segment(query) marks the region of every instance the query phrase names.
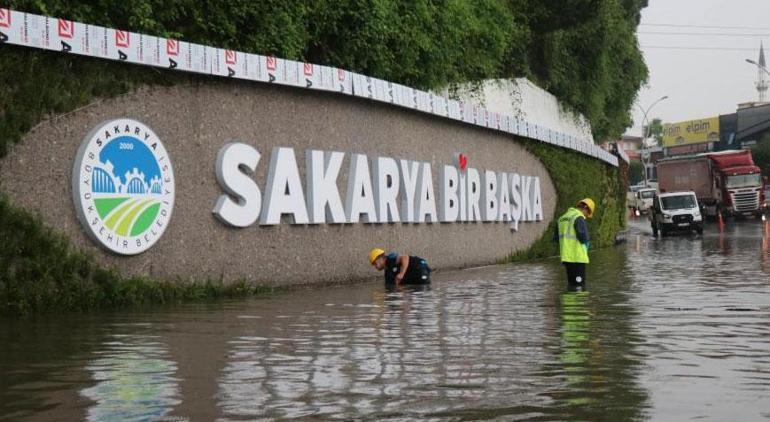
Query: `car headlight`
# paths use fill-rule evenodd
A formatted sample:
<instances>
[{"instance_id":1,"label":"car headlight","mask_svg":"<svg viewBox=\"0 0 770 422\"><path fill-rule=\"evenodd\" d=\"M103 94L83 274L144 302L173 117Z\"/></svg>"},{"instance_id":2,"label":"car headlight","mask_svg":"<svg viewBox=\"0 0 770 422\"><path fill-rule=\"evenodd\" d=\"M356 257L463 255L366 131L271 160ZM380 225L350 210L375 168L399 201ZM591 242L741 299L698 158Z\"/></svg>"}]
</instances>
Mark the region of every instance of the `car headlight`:
<instances>
[{"instance_id":1,"label":"car headlight","mask_svg":"<svg viewBox=\"0 0 770 422\"><path fill-rule=\"evenodd\" d=\"M671 219L671 215L667 214L663 214L663 218L666 219Z\"/></svg>"}]
</instances>

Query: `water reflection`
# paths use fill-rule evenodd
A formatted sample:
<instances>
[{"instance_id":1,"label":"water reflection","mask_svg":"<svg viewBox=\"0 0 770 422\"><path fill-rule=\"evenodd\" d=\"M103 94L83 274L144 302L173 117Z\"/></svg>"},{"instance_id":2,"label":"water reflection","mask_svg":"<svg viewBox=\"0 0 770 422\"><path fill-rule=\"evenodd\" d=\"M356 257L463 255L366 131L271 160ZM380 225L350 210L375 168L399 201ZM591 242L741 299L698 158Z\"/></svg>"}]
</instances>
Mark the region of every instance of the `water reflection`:
<instances>
[{"instance_id":1,"label":"water reflection","mask_svg":"<svg viewBox=\"0 0 770 422\"><path fill-rule=\"evenodd\" d=\"M626 253L640 247L639 241L631 237L627 249L606 250L593 252L587 274L591 285L571 286L566 284L554 285L553 292L555 311L553 315L554 329L560 336L554 340L554 359L544 361L538 376L552 380L551 384L540 393L555 400L549 410L555 420L636 420L645 417L649 404L649 396L639 383L643 358L639 353L638 349L645 339L636 328L638 313L630 303L635 288Z\"/></svg>"},{"instance_id":2,"label":"water reflection","mask_svg":"<svg viewBox=\"0 0 770 422\"><path fill-rule=\"evenodd\" d=\"M87 419L95 421L109 421L154 420L166 415L179 403L177 380L173 377L176 370L176 364L168 359L169 352L159 336L143 334L116 334L96 353L97 357L86 366L96 384L81 391L82 395L95 403L87 410Z\"/></svg>"},{"instance_id":3,"label":"water reflection","mask_svg":"<svg viewBox=\"0 0 770 422\"><path fill-rule=\"evenodd\" d=\"M297 292L267 299L166 309L147 314L94 315L47 325L38 320L4 321L0 326L0 420L111 420L187 418L191 420L331 419L544 420L682 420L686 419L753 420L770 415L770 271L770 226L749 223L726 226L723 232L708 227L703 236L652 237L647 224L634 225L626 246L594 252L588 269L589 289L568 289L563 279L563 269L556 260L455 272L435 273L433 286L386 289L378 283Z\"/></svg>"},{"instance_id":4,"label":"water reflection","mask_svg":"<svg viewBox=\"0 0 770 422\"><path fill-rule=\"evenodd\" d=\"M708 227L702 238L674 237L655 242L642 254L629 256L629 265L641 274L647 275L643 283L637 283L637 293L632 299L632 305L639 311L638 328L649 340L638 347L648 369L641 374L640 383L650 391L652 407L648 412L652 419L756 420L770 416L768 389L770 385L770 361L766 352L770 344L768 313L770 309L767 268L762 261L766 230L761 222L749 220L726 225L722 231L715 227Z\"/></svg>"},{"instance_id":5,"label":"water reflection","mask_svg":"<svg viewBox=\"0 0 770 422\"><path fill-rule=\"evenodd\" d=\"M511 267L491 267L485 270L461 274L471 278L434 287L414 286L374 291L367 302L348 303L337 293L327 296L332 301L310 307L300 314L285 315L265 332L250 332L229 342L231 349L220 382L219 404L226 418L280 418L316 416L350 418L366 415L371 418L436 416L461 411L483 414L498 407L504 397L524 405L536 398L526 382L514 381L530 379L531 363L546 356L539 346L544 336L542 308L511 299L516 296L533 298L544 295L545 288L533 296L525 290L501 296L502 282L519 283L526 280ZM532 286L544 285L553 273L548 271L548 277L526 279ZM541 276L545 273L541 267L531 273Z\"/></svg>"},{"instance_id":6,"label":"water reflection","mask_svg":"<svg viewBox=\"0 0 770 422\"><path fill-rule=\"evenodd\" d=\"M767 274L770 274L770 221L763 221L763 231L761 251L760 259L761 267L762 271Z\"/></svg>"},{"instance_id":7,"label":"water reflection","mask_svg":"<svg viewBox=\"0 0 770 422\"><path fill-rule=\"evenodd\" d=\"M589 348L591 315L586 303L588 296L588 291L583 291L583 286L569 286L568 291L560 296L561 312L561 351L559 358L566 373L566 382L570 388L577 389L588 379L587 375L588 369L587 364L591 354ZM591 401L591 397L572 397L567 399L568 404L575 406L586 404Z\"/></svg>"}]
</instances>

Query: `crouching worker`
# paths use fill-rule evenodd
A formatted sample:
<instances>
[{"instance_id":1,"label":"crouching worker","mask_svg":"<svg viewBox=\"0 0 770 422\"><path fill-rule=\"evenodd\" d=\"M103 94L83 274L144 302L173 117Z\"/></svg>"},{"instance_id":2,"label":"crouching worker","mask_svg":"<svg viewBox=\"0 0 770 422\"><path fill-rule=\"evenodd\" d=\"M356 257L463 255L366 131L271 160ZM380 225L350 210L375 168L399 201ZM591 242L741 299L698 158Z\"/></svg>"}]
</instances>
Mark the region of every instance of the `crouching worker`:
<instances>
[{"instance_id":1,"label":"crouching worker","mask_svg":"<svg viewBox=\"0 0 770 422\"><path fill-rule=\"evenodd\" d=\"M393 252L389 253L376 247L369 252L369 262L379 271L384 271L385 283L389 285L410 284L426 284L430 283L430 273L432 270L425 259L415 256L399 255Z\"/></svg>"}]
</instances>

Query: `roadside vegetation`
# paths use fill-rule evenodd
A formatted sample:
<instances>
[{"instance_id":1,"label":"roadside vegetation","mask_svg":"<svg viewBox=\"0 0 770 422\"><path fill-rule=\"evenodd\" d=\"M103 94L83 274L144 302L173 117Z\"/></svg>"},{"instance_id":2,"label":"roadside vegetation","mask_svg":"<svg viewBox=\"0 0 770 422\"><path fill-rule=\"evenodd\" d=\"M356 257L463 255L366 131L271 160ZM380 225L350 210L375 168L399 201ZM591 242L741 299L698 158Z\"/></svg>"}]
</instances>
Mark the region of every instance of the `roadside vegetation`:
<instances>
[{"instance_id":1,"label":"roadside vegetation","mask_svg":"<svg viewBox=\"0 0 770 422\"><path fill-rule=\"evenodd\" d=\"M638 46L636 30L646 0L575 0L553 1L531 0L449 0L440 2L429 0L299 0L235 0L226 2L182 0L156 0L81 2L58 0L8 0L4 5L13 9L221 47L339 67L426 90L438 89L490 79L526 77L556 96L565 106L588 117L597 140L617 138L631 123L630 111L639 88L647 79L647 69ZM104 62L86 62L81 58L12 49L5 45L0 63L0 159L7 149L6 143L15 142L44 115L64 113L97 97L125 92L135 85L167 79L163 72Z\"/></svg>"},{"instance_id":2,"label":"roadside vegetation","mask_svg":"<svg viewBox=\"0 0 770 422\"><path fill-rule=\"evenodd\" d=\"M46 226L36 217L11 205L5 196L0 195L0 248L0 315L22 315L44 311L74 311L141 306L270 294L286 289L257 285L242 281L225 284L217 281L177 282L150 279L143 277L125 277L112 270L99 267L90 256L73 248L67 239Z\"/></svg>"},{"instance_id":3,"label":"roadside vegetation","mask_svg":"<svg viewBox=\"0 0 770 422\"><path fill-rule=\"evenodd\" d=\"M761 169L761 173L766 176L770 176L770 135L764 135L757 144L752 147L752 156L755 163Z\"/></svg>"},{"instance_id":4,"label":"roadside vegetation","mask_svg":"<svg viewBox=\"0 0 770 422\"><path fill-rule=\"evenodd\" d=\"M628 187L628 165L621 161L620 168L612 167L593 159L572 153L567 150L531 141L525 141L526 148L534 153L545 165L553 181L558 196L554 218L543 236L527 250L511 255L510 261L523 261L554 256L558 256L558 244L552 241L552 237L557 223L556 219L570 207L575 206L580 199L591 197L597 204L595 215L588 222L591 239L591 248L595 249L608 247L614 245L616 234L625 228L626 194Z\"/></svg>"}]
</instances>

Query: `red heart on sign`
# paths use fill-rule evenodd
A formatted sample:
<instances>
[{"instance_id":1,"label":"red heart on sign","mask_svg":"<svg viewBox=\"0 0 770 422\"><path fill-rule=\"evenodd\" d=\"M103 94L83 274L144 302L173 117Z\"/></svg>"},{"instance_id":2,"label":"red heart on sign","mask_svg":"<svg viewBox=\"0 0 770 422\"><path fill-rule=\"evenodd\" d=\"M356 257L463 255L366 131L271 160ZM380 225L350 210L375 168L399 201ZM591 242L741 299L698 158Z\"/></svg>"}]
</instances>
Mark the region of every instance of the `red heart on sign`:
<instances>
[{"instance_id":1,"label":"red heart on sign","mask_svg":"<svg viewBox=\"0 0 770 422\"><path fill-rule=\"evenodd\" d=\"M458 158L459 166L461 171L465 171L465 170L467 166L467 157L463 154L459 154Z\"/></svg>"}]
</instances>

